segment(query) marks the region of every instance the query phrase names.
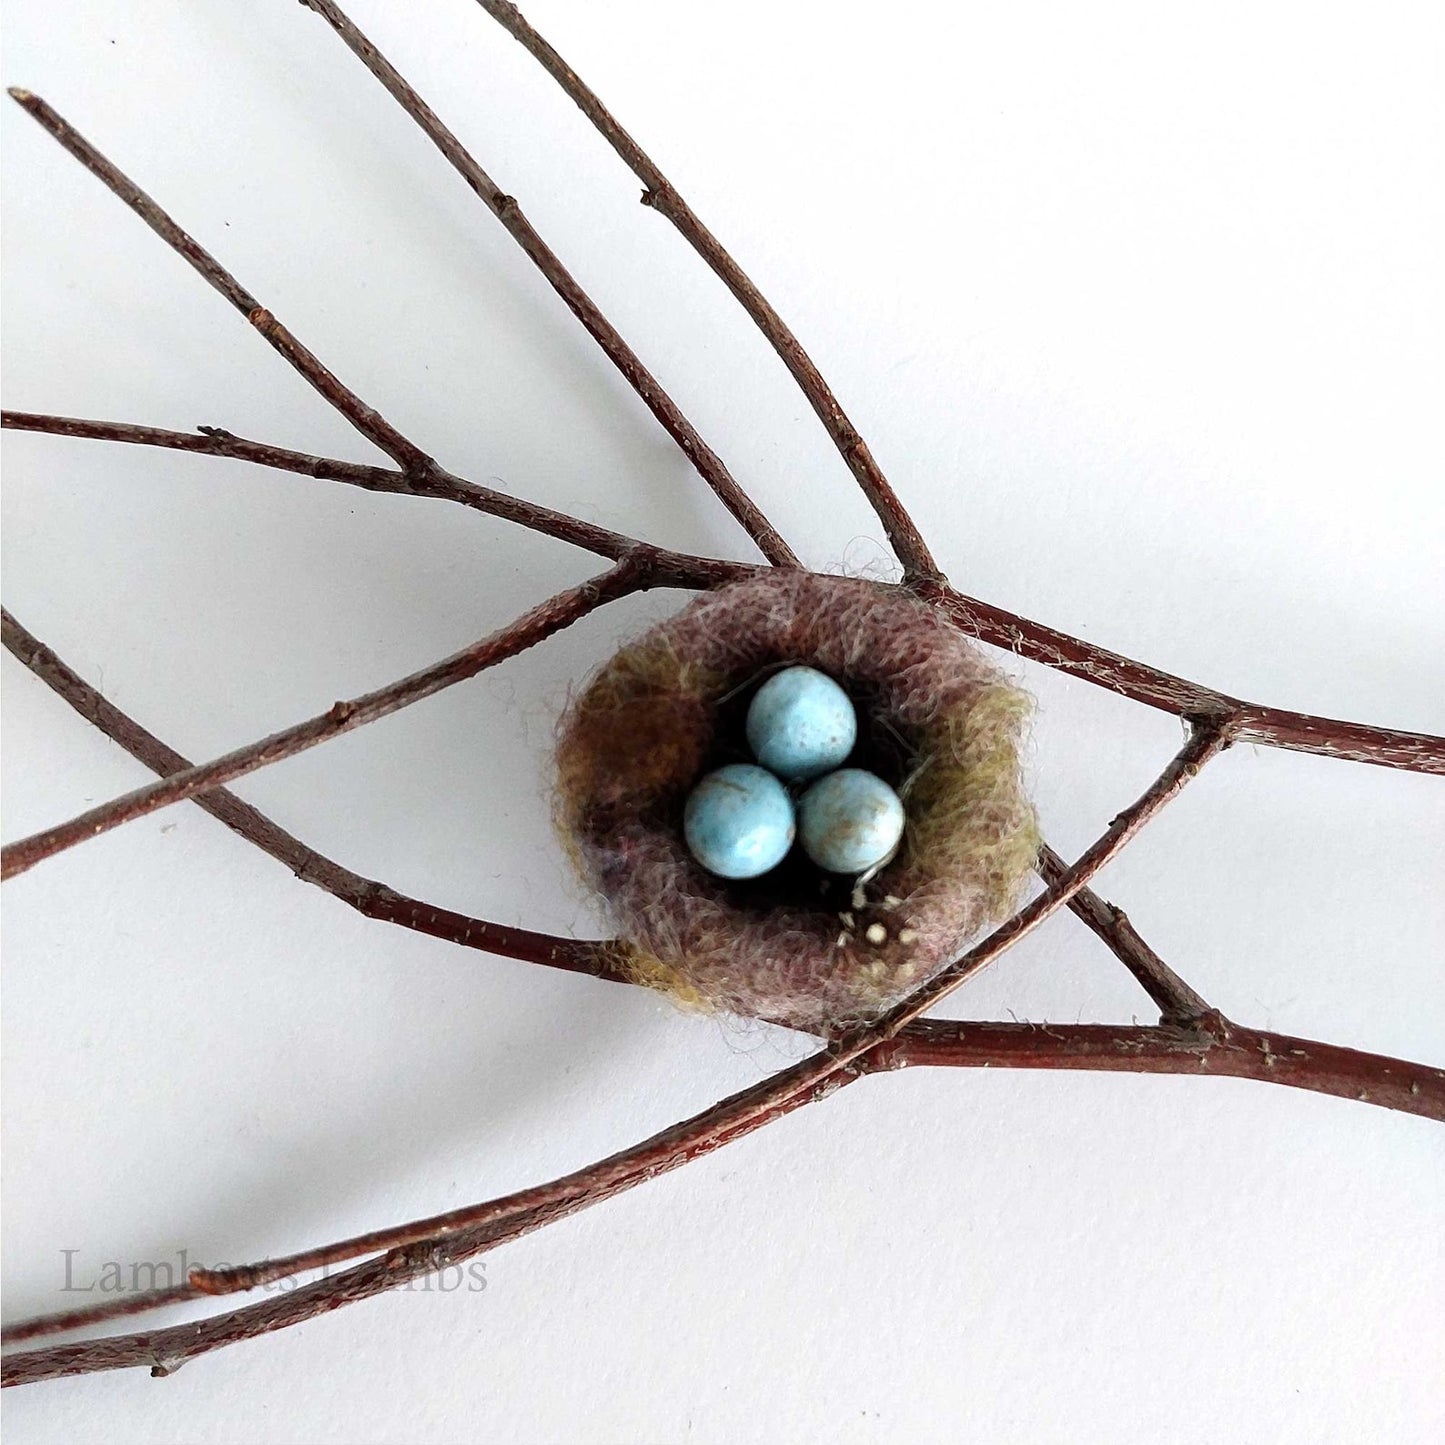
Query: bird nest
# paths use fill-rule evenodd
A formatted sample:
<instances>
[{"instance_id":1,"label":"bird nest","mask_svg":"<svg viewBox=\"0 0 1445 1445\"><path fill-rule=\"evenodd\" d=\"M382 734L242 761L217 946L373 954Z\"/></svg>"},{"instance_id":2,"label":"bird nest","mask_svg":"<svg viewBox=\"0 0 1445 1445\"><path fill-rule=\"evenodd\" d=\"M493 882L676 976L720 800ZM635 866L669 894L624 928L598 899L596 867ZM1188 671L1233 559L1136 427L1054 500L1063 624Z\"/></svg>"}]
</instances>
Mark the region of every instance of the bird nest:
<instances>
[{"instance_id":1,"label":"bird nest","mask_svg":"<svg viewBox=\"0 0 1445 1445\"><path fill-rule=\"evenodd\" d=\"M959 629L898 587L780 568L708 592L613 656L572 701L562 721L557 752L557 822L581 878L604 898L619 931L617 966L632 980L664 990L685 1005L765 1018L819 1033L876 1016L945 966L973 936L1010 913L1039 850L1034 811L1021 784L1020 742L1030 703ZM764 877L734 882L709 875L692 857L682 837L683 803L701 775L726 763L748 760L743 723L752 694L778 667L805 663L835 678L855 702L860 730L850 765L874 771L903 796L908 820L899 852L872 876L840 877L819 871L798 848Z\"/></svg>"}]
</instances>

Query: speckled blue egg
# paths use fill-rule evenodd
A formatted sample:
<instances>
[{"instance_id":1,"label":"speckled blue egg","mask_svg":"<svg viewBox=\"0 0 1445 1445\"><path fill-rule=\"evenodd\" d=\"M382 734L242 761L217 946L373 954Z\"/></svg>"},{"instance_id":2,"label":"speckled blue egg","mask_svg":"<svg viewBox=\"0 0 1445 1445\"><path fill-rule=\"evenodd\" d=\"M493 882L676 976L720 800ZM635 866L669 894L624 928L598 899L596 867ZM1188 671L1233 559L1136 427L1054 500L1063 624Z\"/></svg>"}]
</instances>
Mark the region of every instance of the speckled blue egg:
<instances>
[{"instance_id":1,"label":"speckled blue egg","mask_svg":"<svg viewBox=\"0 0 1445 1445\"><path fill-rule=\"evenodd\" d=\"M842 765L853 749L857 735L857 717L850 697L832 678L808 666L793 666L775 674L759 688L750 705L746 721L746 736L758 763L791 782L812 779Z\"/></svg>"},{"instance_id":2,"label":"speckled blue egg","mask_svg":"<svg viewBox=\"0 0 1445 1445\"><path fill-rule=\"evenodd\" d=\"M817 866L831 873L860 874L888 859L896 849L904 832L905 812L899 796L887 783L867 770L847 768L834 771L811 785L798 802L798 827L803 849Z\"/></svg>"},{"instance_id":3,"label":"speckled blue egg","mask_svg":"<svg viewBox=\"0 0 1445 1445\"><path fill-rule=\"evenodd\" d=\"M780 780L762 767L746 764L730 764L705 775L688 796L684 812L684 836L691 854L709 872L725 879L746 879L760 876L775 867L787 854L795 835L795 815L792 801Z\"/></svg>"}]
</instances>

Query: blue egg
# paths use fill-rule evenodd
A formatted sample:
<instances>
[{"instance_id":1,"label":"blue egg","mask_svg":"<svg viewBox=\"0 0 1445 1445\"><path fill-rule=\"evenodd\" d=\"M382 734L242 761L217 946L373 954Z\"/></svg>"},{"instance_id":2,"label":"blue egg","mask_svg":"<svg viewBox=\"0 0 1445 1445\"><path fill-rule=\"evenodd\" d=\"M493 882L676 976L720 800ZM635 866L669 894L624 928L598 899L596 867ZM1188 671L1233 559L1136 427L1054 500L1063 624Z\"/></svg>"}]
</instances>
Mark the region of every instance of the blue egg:
<instances>
[{"instance_id":1,"label":"blue egg","mask_svg":"<svg viewBox=\"0 0 1445 1445\"><path fill-rule=\"evenodd\" d=\"M794 806L784 786L772 773L751 764L730 764L704 776L690 793L684 809L684 833L688 848L700 864L712 874L729 879L755 878L773 869L787 854L795 835Z\"/></svg>"},{"instance_id":2,"label":"blue egg","mask_svg":"<svg viewBox=\"0 0 1445 1445\"><path fill-rule=\"evenodd\" d=\"M831 873L860 874L887 860L898 847L904 830L905 816L902 802L895 791L878 776L860 769L850 768L837 770L813 783L798 802L798 824L802 845L809 858L819 867Z\"/></svg>"},{"instance_id":3,"label":"blue egg","mask_svg":"<svg viewBox=\"0 0 1445 1445\"><path fill-rule=\"evenodd\" d=\"M789 781L802 781L817 777L841 765L853 750L857 735L856 710L846 692L828 676L808 666L793 666L775 674L759 688L750 705L746 721L746 735L757 762Z\"/></svg>"}]
</instances>

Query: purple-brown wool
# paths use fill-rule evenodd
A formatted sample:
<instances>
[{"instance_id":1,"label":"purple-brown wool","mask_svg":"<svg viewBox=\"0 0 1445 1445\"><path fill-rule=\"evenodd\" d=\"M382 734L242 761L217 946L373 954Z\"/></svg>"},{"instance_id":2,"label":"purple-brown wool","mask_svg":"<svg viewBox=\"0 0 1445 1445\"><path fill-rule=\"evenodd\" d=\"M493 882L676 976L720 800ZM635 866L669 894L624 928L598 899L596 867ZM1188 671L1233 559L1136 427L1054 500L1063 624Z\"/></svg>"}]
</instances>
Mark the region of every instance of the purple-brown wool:
<instances>
[{"instance_id":1,"label":"purple-brown wool","mask_svg":"<svg viewBox=\"0 0 1445 1445\"><path fill-rule=\"evenodd\" d=\"M582 879L605 898L619 931L620 966L635 981L665 990L684 1004L770 1019L818 1033L874 1017L945 966L976 933L1010 913L1039 849L1034 813L1021 784L1019 750L1030 700L991 665L973 642L925 604L899 590L860 580L779 568L707 593L615 655L572 702L562 722L557 753L559 829ZM894 859L866 883L822 874L796 848L776 870L760 879L732 882L711 876L692 859L682 838L682 808L700 775L727 762L748 761L743 722L753 691L779 667L798 663L824 671L850 692L859 716L859 740L850 763L878 773L901 793L909 816L903 845Z\"/></svg>"}]
</instances>

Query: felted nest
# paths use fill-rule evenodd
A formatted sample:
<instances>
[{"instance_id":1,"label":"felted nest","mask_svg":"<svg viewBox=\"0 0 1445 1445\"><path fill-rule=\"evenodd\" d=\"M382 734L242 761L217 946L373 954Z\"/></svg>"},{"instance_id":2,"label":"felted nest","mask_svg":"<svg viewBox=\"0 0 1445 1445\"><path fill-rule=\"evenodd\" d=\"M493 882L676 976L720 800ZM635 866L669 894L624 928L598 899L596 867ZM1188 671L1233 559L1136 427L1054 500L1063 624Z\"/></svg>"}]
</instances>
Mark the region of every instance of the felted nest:
<instances>
[{"instance_id":1,"label":"felted nest","mask_svg":"<svg viewBox=\"0 0 1445 1445\"><path fill-rule=\"evenodd\" d=\"M939 970L981 929L1009 915L1038 851L1035 815L1020 782L1019 748L1030 700L991 665L973 642L925 604L893 587L780 568L709 592L617 653L572 701L561 724L557 754L557 823L580 877L606 901L620 936L618 965L634 981L667 991L684 1004L764 1018L819 1033L876 1016ZM808 664L832 676L853 697L860 735L849 764L874 771L902 794L908 816L904 841L895 858L865 883L821 873L797 848L763 878L734 882L711 876L689 855L681 817L688 792L704 773L727 762L749 761L743 723L752 694L780 665Z\"/></svg>"}]
</instances>

